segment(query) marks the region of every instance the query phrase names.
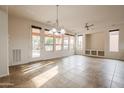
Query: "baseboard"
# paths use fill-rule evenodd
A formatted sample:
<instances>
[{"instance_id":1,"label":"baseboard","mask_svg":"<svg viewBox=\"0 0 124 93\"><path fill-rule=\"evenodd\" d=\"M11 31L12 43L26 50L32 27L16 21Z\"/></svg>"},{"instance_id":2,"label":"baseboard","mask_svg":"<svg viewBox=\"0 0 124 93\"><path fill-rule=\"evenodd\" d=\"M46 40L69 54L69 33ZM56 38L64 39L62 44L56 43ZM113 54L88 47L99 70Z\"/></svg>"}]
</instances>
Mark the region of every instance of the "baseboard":
<instances>
[{"instance_id":1,"label":"baseboard","mask_svg":"<svg viewBox=\"0 0 124 93\"><path fill-rule=\"evenodd\" d=\"M38 62L43 61L51 60L63 58L73 55L75 54L71 54L69 55L57 57L48 58L44 59L39 59L27 62L24 62L11 65L10 67L14 66L23 65L25 64Z\"/></svg>"},{"instance_id":2,"label":"baseboard","mask_svg":"<svg viewBox=\"0 0 124 93\"><path fill-rule=\"evenodd\" d=\"M6 74L0 75L0 79L2 77L8 76L10 74L8 73Z\"/></svg>"},{"instance_id":3,"label":"baseboard","mask_svg":"<svg viewBox=\"0 0 124 93\"><path fill-rule=\"evenodd\" d=\"M15 63L8 66L14 66L24 64L28 63L28 61L25 62Z\"/></svg>"},{"instance_id":4,"label":"baseboard","mask_svg":"<svg viewBox=\"0 0 124 93\"><path fill-rule=\"evenodd\" d=\"M84 56L96 58L107 59L115 60L124 61L123 59L111 58L104 56L95 56L85 55L81 55Z\"/></svg>"}]
</instances>

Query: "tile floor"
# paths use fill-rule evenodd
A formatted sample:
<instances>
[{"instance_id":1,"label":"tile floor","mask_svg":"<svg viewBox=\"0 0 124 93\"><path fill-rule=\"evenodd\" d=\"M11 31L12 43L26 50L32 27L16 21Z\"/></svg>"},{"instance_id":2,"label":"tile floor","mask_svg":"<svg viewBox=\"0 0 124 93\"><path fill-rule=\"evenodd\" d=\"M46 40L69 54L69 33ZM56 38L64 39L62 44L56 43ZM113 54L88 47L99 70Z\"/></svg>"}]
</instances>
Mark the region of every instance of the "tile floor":
<instances>
[{"instance_id":1,"label":"tile floor","mask_svg":"<svg viewBox=\"0 0 124 93\"><path fill-rule=\"evenodd\" d=\"M29 63L27 64L10 67L10 75L2 78L0 78L0 86L1 88L5 87L24 88L36 88L34 87L41 88L123 88L124 86L124 61L115 60L98 58L87 57L78 55L74 55L68 57L50 60L38 62Z\"/></svg>"}]
</instances>

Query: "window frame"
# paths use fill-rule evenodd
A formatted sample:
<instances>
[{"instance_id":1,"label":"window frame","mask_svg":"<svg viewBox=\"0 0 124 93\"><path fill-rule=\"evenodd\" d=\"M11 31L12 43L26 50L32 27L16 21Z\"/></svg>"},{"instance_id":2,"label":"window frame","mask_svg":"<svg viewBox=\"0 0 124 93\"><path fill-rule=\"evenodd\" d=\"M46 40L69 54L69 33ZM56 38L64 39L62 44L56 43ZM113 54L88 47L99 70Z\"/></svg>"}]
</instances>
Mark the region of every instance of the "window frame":
<instances>
[{"instance_id":1,"label":"window frame","mask_svg":"<svg viewBox=\"0 0 124 93\"><path fill-rule=\"evenodd\" d=\"M54 38L54 34L50 35L52 34L45 34L45 32L49 32L49 30L45 30L44 33L44 51L47 52L53 52L54 50L54 45L55 41ZM52 37L53 39L53 43L51 44L45 44L45 38L48 37ZM52 46L52 50L51 51L47 51L45 47L48 46L50 46L48 45Z\"/></svg>"},{"instance_id":2,"label":"window frame","mask_svg":"<svg viewBox=\"0 0 124 93\"><path fill-rule=\"evenodd\" d=\"M31 25L31 58L37 58L41 57L41 46L42 48L41 39L42 39L41 36L41 32L42 28L37 26ZM33 34L32 36L33 29L36 29L40 31L39 35L40 33L39 37L40 35L40 47L39 50L40 48L40 52L39 56L33 57L33 41L32 43L33 39Z\"/></svg>"},{"instance_id":3,"label":"window frame","mask_svg":"<svg viewBox=\"0 0 124 93\"><path fill-rule=\"evenodd\" d=\"M63 50L69 50L69 46L70 48L69 43L70 39L68 34L65 34L63 37ZM64 46L67 44L64 44L65 36L69 37L68 38L68 45L67 43L68 48L66 49L64 49Z\"/></svg>"},{"instance_id":4,"label":"window frame","mask_svg":"<svg viewBox=\"0 0 124 93\"><path fill-rule=\"evenodd\" d=\"M62 48L63 44L63 39L64 35L59 35L61 36L57 35L54 34L54 41L55 39L54 44L54 50L57 51L62 51L63 50L63 46ZM60 50L56 50L56 45L57 47L56 40L57 38L61 38L61 45L60 43L61 49Z\"/></svg>"},{"instance_id":5,"label":"window frame","mask_svg":"<svg viewBox=\"0 0 124 93\"><path fill-rule=\"evenodd\" d=\"M79 50L83 50L83 36L84 35L78 35L77 37L78 43L77 41L78 49ZM79 40L79 37L81 36L82 38L82 42L80 44Z\"/></svg>"},{"instance_id":6,"label":"window frame","mask_svg":"<svg viewBox=\"0 0 124 93\"><path fill-rule=\"evenodd\" d=\"M114 29L116 30L109 30L109 48L109 52L119 52L119 37L120 37L119 32L120 34L119 29ZM117 47L118 49L116 50L111 50L111 45L110 41L111 43L110 37L111 39L110 35L111 36L110 34L113 32L118 32L117 36L118 34L118 40L117 44L118 42Z\"/></svg>"},{"instance_id":7,"label":"window frame","mask_svg":"<svg viewBox=\"0 0 124 93\"><path fill-rule=\"evenodd\" d=\"M70 35L69 38L70 39L69 46L70 46L69 49L70 51L74 51L75 49L75 45L74 47L75 43L75 36L74 35ZM71 37L73 37L73 44L71 44ZM71 46L73 46L73 48L71 50Z\"/></svg>"}]
</instances>

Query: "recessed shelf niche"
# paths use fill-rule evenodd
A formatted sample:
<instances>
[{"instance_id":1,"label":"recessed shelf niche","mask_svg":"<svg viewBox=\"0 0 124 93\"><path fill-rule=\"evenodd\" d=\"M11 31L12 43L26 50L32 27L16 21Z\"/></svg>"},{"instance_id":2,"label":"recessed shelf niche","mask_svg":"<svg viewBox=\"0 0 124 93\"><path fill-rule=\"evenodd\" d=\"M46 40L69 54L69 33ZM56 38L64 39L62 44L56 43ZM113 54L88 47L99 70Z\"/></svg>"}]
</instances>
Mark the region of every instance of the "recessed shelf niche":
<instances>
[{"instance_id":1,"label":"recessed shelf niche","mask_svg":"<svg viewBox=\"0 0 124 93\"><path fill-rule=\"evenodd\" d=\"M87 34L86 35L86 39L85 43L86 41L86 46L84 47L86 47L85 51L85 55L92 56L98 56L99 57L100 56L101 57L105 55L105 51L103 50L105 50L104 45L105 47L105 39L104 32L95 32L97 33Z\"/></svg>"}]
</instances>

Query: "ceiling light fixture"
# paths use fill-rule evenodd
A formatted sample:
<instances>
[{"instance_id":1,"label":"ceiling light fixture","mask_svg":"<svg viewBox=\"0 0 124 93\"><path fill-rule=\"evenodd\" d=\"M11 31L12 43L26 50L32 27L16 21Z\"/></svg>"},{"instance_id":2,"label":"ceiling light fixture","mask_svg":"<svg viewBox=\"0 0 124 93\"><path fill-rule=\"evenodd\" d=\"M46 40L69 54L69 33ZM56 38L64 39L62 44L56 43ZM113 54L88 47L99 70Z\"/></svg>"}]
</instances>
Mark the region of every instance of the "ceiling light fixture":
<instances>
[{"instance_id":1,"label":"ceiling light fixture","mask_svg":"<svg viewBox=\"0 0 124 93\"><path fill-rule=\"evenodd\" d=\"M53 33L57 35L60 34L65 34L65 30L64 29L60 27L59 22L59 9L58 11L59 5L56 5L56 27L51 29L49 32L50 34Z\"/></svg>"}]
</instances>

